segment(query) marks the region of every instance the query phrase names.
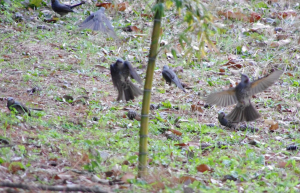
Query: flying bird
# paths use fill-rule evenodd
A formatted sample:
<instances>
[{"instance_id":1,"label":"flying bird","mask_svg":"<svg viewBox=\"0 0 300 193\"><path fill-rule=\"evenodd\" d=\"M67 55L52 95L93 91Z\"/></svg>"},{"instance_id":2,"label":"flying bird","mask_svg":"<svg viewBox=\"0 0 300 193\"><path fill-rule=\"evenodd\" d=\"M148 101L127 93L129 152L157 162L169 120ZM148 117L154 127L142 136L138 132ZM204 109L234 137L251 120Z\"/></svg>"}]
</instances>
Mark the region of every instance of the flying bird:
<instances>
[{"instance_id":1,"label":"flying bird","mask_svg":"<svg viewBox=\"0 0 300 193\"><path fill-rule=\"evenodd\" d=\"M252 121L260 117L260 115L253 105L250 100L252 95L263 91L272 85L275 81L279 79L279 78L283 72L278 70L265 77L256 80L251 83L247 75L241 74L241 81L236 87L228 89L223 91L210 94L206 99L206 102L210 104L214 104L225 107L237 103L235 107L225 118L234 123L245 121Z\"/></svg>"},{"instance_id":2,"label":"flying bird","mask_svg":"<svg viewBox=\"0 0 300 193\"><path fill-rule=\"evenodd\" d=\"M164 65L163 68L162 75L163 77L170 86L172 82L179 88L185 92L186 92L182 85L182 84L177 76L173 70L166 65Z\"/></svg>"},{"instance_id":3,"label":"flying bird","mask_svg":"<svg viewBox=\"0 0 300 193\"><path fill-rule=\"evenodd\" d=\"M100 31L107 34L116 39L117 39L117 36L112 25L110 21L106 16L104 12L105 10L104 6L103 8L102 6L99 10L94 13L91 14L78 26L82 29L90 29L96 31Z\"/></svg>"},{"instance_id":4,"label":"flying bird","mask_svg":"<svg viewBox=\"0 0 300 193\"><path fill-rule=\"evenodd\" d=\"M123 101L127 101L132 100L143 93L141 89L139 88L134 84L133 84L129 78L129 76L136 80L136 81L142 85L142 80L137 73L133 68L131 64L127 61L124 62L122 59L117 59L117 61L111 65L110 64L110 68L112 79L113 85L117 88L118 92L118 94L117 101L121 100Z\"/></svg>"},{"instance_id":5,"label":"flying bird","mask_svg":"<svg viewBox=\"0 0 300 193\"><path fill-rule=\"evenodd\" d=\"M51 0L51 6L53 10L54 11L59 14L61 15L61 17L69 13L70 12L74 12L73 9L74 8L83 4L85 4L85 3L83 0L82 2L78 4L72 5L61 4L58 0Z\"/></svg>"}]
</instances>

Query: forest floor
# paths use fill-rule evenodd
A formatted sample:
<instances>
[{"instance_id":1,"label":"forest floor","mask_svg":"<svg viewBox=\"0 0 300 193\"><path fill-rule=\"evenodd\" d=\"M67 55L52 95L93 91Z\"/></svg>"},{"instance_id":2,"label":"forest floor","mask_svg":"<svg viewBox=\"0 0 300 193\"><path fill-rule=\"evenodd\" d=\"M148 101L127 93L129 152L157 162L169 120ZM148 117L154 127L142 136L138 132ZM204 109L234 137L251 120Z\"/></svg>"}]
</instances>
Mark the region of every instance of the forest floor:
<instances>
[{"instance_id":1,"label":"forest floor","mask_svg":"<svg viewBox=\"0 0 300 193\"><path fill-rule=\"evenodd\" d=\"M160 105L159 109L151 110L148 140L148 176L143 179L137 178L140 121L127 119L127 111L134 110L138 115L141 110L142 96L126 103L116 101L117 91L112 84L109 67L118 58L130 61L144 81L146 74L153 22L151 15L154 1L135 3L131 0L125 11L119 11L107 9L105 13L111 20L117 34L122 41L116 41L99 32L81 30L77 27L88 15L90 11L96 11L95 2L88 2L54 23L44 23L44 17L54 13L48 5L35 9L26 9L17 1L12 1L10 7L2 6L0 12L0 178L0 190L23 192L21 189L2 187L3 183L26 184L32 189L27 192L39 192L38 186L44 185L54 187L94 187L109 192L297 192L300 188L300 157L298 146L300 142L299 126L300 90L299 50L300 36L300 6L298 1L236 1L202 1L213 18L213 33L210 37L216 48L205 47L206 56L198 60L195 54L190 61L182 54L185 50L179 45L179 35L184 29L183 19L173 10L167 8L162 24L162 35L154 75L151 104ZM219 124L217 117L220 110L229 113L235 106L205 108L205 98L209 93L226 89L240 81L241 73L248 75L251 80L266 76L275 69L286 70L279 80L265 91L255 95L252 100L262 117L246 124L258 130L236 130L225 128ZM15 115L6 108L7 97L13 97L30 108L41 108L45 111L32 111L32 117ZM186 94L174 86L166 85L161 75L163 65L168 65L173 68L186 87ZM121 29L129 25L134 26L139 29L128 33ZM23 21L16 21L16 12L22 13ZM172 48L177 50L178 58L172 55ZM32 88L38 88L36 92L32 92Z\"/></svg>"}]
</instances>

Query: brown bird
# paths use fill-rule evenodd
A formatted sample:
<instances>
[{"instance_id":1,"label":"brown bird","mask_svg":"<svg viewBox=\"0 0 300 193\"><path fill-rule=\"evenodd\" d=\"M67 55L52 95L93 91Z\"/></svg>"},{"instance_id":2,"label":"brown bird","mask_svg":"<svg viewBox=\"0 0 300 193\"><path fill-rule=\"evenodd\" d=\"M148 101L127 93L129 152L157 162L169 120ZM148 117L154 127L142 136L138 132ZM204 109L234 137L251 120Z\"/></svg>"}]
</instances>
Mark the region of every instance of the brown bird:
<instances>
[{"instance_id":1,"label":"brown bird","mask_svg":"<svg viewBox=\"0 0 300 193\"><path fill-rule=\"evenodd\" d=\"M241 74L241 81L236 87L228 89L223 91L210 94L206 99L206 102L210 104L214 104L225 107L237 103L235 107L225 118L234 123L245 121L252 121L260 117L258 112L252 104L250 100L252 95L263 91L273 84L280 77L283 72L278 70L265 77L259 79L252 82L251 83L247 75Z\"/></svg>"},{"instance_id":2,"label":"brown bird","mask_svg":"<svg viewBox=\"0 0 300 193\"><path fill-rule=\"evenodd\" d=\"M123 62L123 60L122 59L118 59L114 64L110 65L110 69L112 78L113 84L117 89L118 90L118 94L117 101L122 100L126 100L127 101L132 100L143 93L142 90L135 85L130 81L129 76L133 78L142 85L142 80L132 66L128 61Z\"/></svg>"}]
</instances>

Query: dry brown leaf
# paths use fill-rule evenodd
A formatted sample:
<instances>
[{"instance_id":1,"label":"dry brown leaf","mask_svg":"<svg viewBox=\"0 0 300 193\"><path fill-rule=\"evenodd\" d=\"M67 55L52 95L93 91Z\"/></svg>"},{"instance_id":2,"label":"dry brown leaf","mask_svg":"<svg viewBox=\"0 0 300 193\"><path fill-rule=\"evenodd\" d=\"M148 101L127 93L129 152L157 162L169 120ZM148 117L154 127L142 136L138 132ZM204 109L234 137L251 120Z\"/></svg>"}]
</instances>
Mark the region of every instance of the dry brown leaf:
<instances>
[{"instance_id":1,"label":"dry brown leaf","mask_svg":"<svg viewBox=\"0 0 300 193\"><path fill-rule=\"evenodd\" d=\"M131 26L131 30L138 33L142 33L142 30L135 26Z\"/></svg>"},{"instance_id":2,"label":"dry brown leaf","mask_svg":"<svg viewBox=\"0 0 300 193\"><path fill-rule=\"evenodd\" d=\"M205 164L200 164L200 165L196 167L197 171L202 172L202 173L207 171L211 171L211 168Z\"/></svg>"},{"instance_id":3,"label":"dry brown leaf","mask_svg":"<svg viewBox=\"0 0 300 193\"><path fill-rule=\"evenodd\" d=\"M106 171L105 173L104 171L106 178L109 177L113 176L114 172L112 171Z\"/></svg>"},{"instance_id":4,"label":"dry brown leaf","mask_svg":"<svg viewBox=\"0 0 300 193\"><path fill-rule=\"evenodd\" d=\"M152 18L154 16L151 14L145 14L141 13L140 16L143 17Z\"/></svg>"},{"instance_id":5,"label":"dry brown leaf","mask_svg":"<svg viewBox=\"0 0 300 193\"><path fill-rule=\"evenodd\" d=\"M183 176L179 178L179 183L184 183L189 180L190 180L191 184L192 183L197 180L195 179L197 178L194 178L190 176Z\"/></svg>"},{"instance_id":6,"label":"dry brown leaf","mask_svg":"<svg viewBox=\"0 0 300 193\"><path fill-rule=\"evenodd\" d=\"M221 68L218 70L222 73L226 72L225 71L225 69Z\"/></svg>"},{"instance_id":7,"label":"dry brown leaf","mask_svg":"<svg viewBox=\"0 0 300 193\"><path fill-rule=\"evenodd\" d=\"M174 129L169 129L169 131L170 131L174 134L180 136L182 135L182 132L179 131Z\"/></svg>"},{"instance_id":8,"label":"dry brown leaf","mask_svg":"<svg viewBox=\"0 0 300 193\"><path fill-rule=\"evenodd\" d=\"M286 34L277 34L276 37L277 40L283 40L288 38L290 36Z\"/></svg>"},{"instance_id":9,"label":"dry brown leaf","mask_svg":"<svg viewBox=\"0 0 300 193\"><path fill-rule=\"evenodd\" d=\"M276 124L271 125L269 129L270 131L274 131L278 129L279 127L278 126L278 122L274 123Z\"/></svg>"},{"instance_id":10,"label":"dry brown leaf","mask_svg":"<svg viewBox=\"0 0 300 193\"><path fill-rule=\"evenodd\" d=\"M241 63L240 65L240 61L235 59L232 59L230 60L225 64L222 66L227 66L229 68L239 69L243 67Z\"/></svg>"},{"instance_id":11,"label":"dry brown leaf","mask_svg":"<svg viewBox=\"0 0 300 193\"><path fill-rule=\"evenodd\" d=\"M269 47L276 48L280 46L278 42L273 42L269 45L271 46Z\"/></svg>"},{"instance_id":12,"label":"dry brown leaf","mask_svg":"<svg viewBox=\"0 0 300 193\"><path fill-rule=\"evenodd\" d=\"M165 186L163 182L157 182L159 181L155 182L151 184L153 189L158 190L166 189L165 188Z\"/></svg>"},{"instance_id":13,"label":"dry brown leaf","mask_svg":"<svg viewBox=\"0 0 300 193\"><path fill-rule=\"evenodd\" d=\"M135 175L134 175L131 173L127 173L123 175L121 179L121 181L123 181L125 183L130 183L130 179L131 180L135 179Z\"/></svg>"},{"instance_id":14,"label":"dry brown leaf","mask_svg":"<svg viewBox=\"0 0 300 193\"><path fill-rule=\"evenodd\" d=\"M174 144L174 146L186 147L190 145L187 143L181 143L179 144Z\"/></svg>"},{"instance_id":15,"label":"dry brown leaf","mask_svg":"<svg viewBox=\"0 0 300 193\"><path fill-rule=\"evenodd\" d=\"M191 108L192 111L196 111L197 110L199 112L203 113L204 112L201 107L202 106L200 106L193 104L192 103Z\"/></svg>"},{"instance_id":16,"label":"dry brown leaf","mask_svg":"<svg viewBox=\"0 0 300 193\"><path fill-rule=\"evenodd\" d=\"M297 16L297 15L296 11L292 10L285 10L287 11L278 12L280 13L276 13L274 14L278 17L276 18L282 19L286 19L288 17L294 16L293 17Z\"/></svg>"},{"instance_id":17,"label":"dry brown leaf","mask_svg":"<svg viewBox=\"0 0 300 193\"><path fill-rule=\"evenodd\" d=\"M227 19L238 20L246 21L250 21L248 17L244 14L238 11L237 12L231 11L219 11L218 14L221 15L225 16Z\"/></svg>"},{"instance_id":18,"label":"dry brown leaf","mask_svg":"<svg viewBox=\"0 0 300 193\"><path fill-rule=\"evenodd\" d=\"M96 7L103 7L107 9L111 9L115 7L114 6L112 3L98 3L97 2ZM117 4L118 10L119 11L125 11L126 9L129 5L129 4L128 2L125 2Z\"/></svg>"},{"instance_id":19,"label":"dry brown leaf","mask_svg":"<svg viewBox=\"0 0 300 193\"><path fill-rule=\"evenodd\" d=\"M250 21L252 23L257 21L261 19L261 15L257 13L254 12L250 14L249 22Z\"/></svg>"},{"instance_id":20,"label":"dry brown leaf","mask_svg":"<svg viewBox=\"0 0 300 193\"><path fill-rule=\"evenodd\" d=\"M292 166L293 165L286 163L288 162L281 161L283 162L279 162L277 165L278 168L288 168L286 167L291 168Z\"/></svg>"},{"instance_id":21,"label":"dry brown leaf","mask_svg":"<svg viewBox=\"0 0 300 193\"><path fill-rule=\"evenodd\" d=\"M19 171L22 170L26 170L23 168L21 168L18 162L12 162L9 166L8 168L10 172L14 174Z\"/></svg>"}]
</instances>

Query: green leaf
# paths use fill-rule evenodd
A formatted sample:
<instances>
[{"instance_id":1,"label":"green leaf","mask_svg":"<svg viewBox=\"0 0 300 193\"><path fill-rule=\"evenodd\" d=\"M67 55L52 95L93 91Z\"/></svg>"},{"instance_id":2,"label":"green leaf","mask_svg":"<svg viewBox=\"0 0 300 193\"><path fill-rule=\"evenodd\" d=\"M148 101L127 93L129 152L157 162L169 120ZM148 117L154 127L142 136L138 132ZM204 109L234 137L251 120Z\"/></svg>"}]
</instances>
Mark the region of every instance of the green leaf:
<instances>
[{"instance_id":1,"label":"green leaf","mask_svg":"<svg viewBox=\"0 0 300 193\"><path fill-rule=\"evenodd\" d=\"M30 5L32 5L36 7L40 7L42 2L42 0L30 0Z\"/></svg>"}]
</instances>

